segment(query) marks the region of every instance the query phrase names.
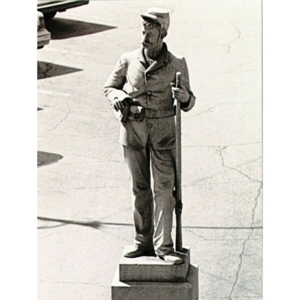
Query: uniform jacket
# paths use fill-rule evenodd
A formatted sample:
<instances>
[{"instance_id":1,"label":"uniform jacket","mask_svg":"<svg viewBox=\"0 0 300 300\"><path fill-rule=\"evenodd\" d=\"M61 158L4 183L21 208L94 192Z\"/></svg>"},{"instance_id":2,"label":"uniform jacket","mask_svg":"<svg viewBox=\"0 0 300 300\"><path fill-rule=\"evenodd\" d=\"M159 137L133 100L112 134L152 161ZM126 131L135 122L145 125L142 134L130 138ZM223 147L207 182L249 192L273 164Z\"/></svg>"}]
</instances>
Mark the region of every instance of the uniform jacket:
<instances>
[{"instance_id":1,"label":"uniform jacket","mask_svg":"<svg viewBox=\"0 0 300 300\"><path fill-rule=\"evenodd\" d=\"M177 57L168 51L166 44L163 44L163 48L159 57L149 67L143 53L143 47L137 50L123 54L119 59L114 69L104 85L104 95L112 102L116 99L124 100L129 97L133 99L133 105L141 106L150 113L141 121L137 121L130 117L126 123L121 122L120 143L126 146L130 146L138 149L146 146L147 142L151 141L154 150L175 149L175 116L159 117L155 111L166 112L172 110L174 103L170 83L175 81L176 71L181 72L181 85L187 89L190 95L189 103L180 105L183 111L188 111L195 105L195 97L190 89L188 70L186 62L183 57Z\"/></svg>"}]
</instances>

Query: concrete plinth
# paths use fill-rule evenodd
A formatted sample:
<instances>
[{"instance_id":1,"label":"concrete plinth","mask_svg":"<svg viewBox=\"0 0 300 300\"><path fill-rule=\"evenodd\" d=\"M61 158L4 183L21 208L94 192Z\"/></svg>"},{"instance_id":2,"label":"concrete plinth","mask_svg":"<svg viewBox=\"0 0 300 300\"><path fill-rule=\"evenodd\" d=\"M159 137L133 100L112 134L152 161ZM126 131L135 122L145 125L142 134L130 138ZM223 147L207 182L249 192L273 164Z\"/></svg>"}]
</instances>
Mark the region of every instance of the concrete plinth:
<instances>
[{"instance_id":1,"label":"concrete plinth","mask_svg":"<svg viewBox=\"0 0 300 300\"><path fill-rule=\"evenodd\" d=\"M121 282L119 279L119 269L116 273L114 279L112 283L112 300L179 300L198 300L199 295L198 286L198 266L191 264L189 268L188 274L185 282L137 282L139 281L132 282Z\"/></svg>"},{"instance_id":2,"label":"concrete plinth","mask_svg":"<svg viewBox=\"0 0 300 300\"><path fill-rule=\"evenodd\" d=\"M184 264L176 265L168 264L162 260L157 257L149 256L144 256L136 258L127 258L122 255L119 265L119 280L123 282L132 281L144 281L173 282L184 282L186 279L190 263L190 247L184 247L180 255L184 260ZM124 252L126 252L129 246L125 246Z\"/></svg>"},{"instance_id":3,"label":"concrete plinth","mask_svg":"<svg viewBox=\"0 0 300 300\"><path fill-rule=\"evenodd\" d=\"M198 300L199 295L198 286L198 266L190 264L190 247L184 247L181 254L184 259L184 263L180 265L173 265L165 262L156 257L146 256L135 258L126 258L122 255L121 259L111 286L111 290L112 300L183 300ZM123 251L127 251L127 245Z\"/></svg>"}]
</instances>

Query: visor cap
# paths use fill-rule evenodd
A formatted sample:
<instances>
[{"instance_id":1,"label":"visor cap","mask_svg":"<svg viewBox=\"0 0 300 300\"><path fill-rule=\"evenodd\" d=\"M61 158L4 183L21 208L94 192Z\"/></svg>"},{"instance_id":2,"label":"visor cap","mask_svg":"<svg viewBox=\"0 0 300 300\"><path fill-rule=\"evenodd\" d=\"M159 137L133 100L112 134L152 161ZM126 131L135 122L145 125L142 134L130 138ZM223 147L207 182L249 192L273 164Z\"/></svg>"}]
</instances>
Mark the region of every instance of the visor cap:
<instances>
[{"instance_id":1,"label":"visor cap","mask_svg":"<svg viewBox=\"0 0 300 300\"><path fill-rule=\"evenodd\" d=\"M170 19L169 12L166 10L161 8L153 7L151 8L149 8L146 13L142 14L141 15L143 19L150 19L160 24L161 28L163 28L167 31L169 27L170 23Z\"/></svg>"}]
</instances>

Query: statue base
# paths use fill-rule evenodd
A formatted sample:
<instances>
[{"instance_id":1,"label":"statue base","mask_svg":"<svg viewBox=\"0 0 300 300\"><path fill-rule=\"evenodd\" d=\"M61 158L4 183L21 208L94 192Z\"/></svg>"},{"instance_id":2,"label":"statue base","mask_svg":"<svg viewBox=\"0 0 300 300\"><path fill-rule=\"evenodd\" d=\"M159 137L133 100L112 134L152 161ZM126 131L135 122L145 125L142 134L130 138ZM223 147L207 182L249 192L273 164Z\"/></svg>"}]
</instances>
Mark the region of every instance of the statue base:
<instances>
[{"instance_id":1,"label":"statue base","mask_svg":"<svg viewBox=\"0 0 300 300\"><path fill-rule=\"evenodd\" d=\"M149 300L170 300L198 300L199 296L198 287L198 266L190 264L190 247L184 247L181 254L185 261L182 265L174 265L168 264L157 257L145 256L134 258L126 258L122 255L120 262L111 286L112 300ZM125 251L128 246L126 246L124 250Z\"/></svg>"}]
</instances>

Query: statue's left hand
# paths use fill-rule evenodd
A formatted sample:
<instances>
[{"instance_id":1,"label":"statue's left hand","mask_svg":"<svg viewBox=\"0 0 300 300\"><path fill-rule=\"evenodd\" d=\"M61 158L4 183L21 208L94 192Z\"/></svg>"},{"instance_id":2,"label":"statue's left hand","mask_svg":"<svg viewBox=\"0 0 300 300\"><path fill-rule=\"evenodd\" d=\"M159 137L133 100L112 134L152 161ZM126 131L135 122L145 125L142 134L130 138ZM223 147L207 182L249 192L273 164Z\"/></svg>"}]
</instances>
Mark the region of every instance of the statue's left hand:
<instances>
[{"instance_id":1,"label":"statue's left hand","mask_svg":"<svg viewBox=\"0 0 300 300\"><path fill-rule=\"evenodd\" d=\"M189 100L190 99L190 95L187 90L184 86L182 86L179 88L175 87L175 85L172 81L172 83L170 83L172 91L172 96L177 100L182 103L187 103Z\"/></svg>"}]
</instances>

